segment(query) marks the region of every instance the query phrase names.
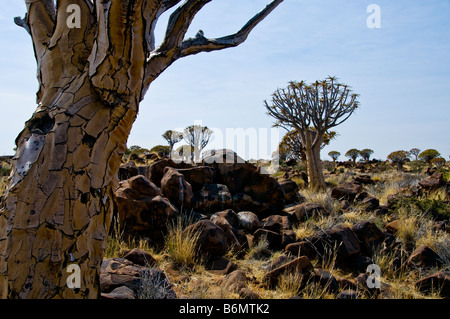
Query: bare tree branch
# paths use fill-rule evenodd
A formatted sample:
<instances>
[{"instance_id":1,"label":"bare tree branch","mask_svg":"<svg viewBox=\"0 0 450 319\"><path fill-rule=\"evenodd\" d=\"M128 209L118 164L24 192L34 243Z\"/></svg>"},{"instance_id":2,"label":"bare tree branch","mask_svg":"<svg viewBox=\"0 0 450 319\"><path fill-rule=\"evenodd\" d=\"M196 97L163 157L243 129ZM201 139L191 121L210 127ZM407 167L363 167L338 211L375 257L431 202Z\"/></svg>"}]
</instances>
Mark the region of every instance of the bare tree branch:
<instances>
[{"instance_id":1,"label":"bare tree branch","mask_svg":"<svg viewBox=\"0 0 450 319\"><path fill-rule=\"evenodd\" d=\"M252 30L275 9L284 0L275 0L266 6L266 8L249 20L244 27L235 34L215 39L209 39L204 37L202 33L198 33L196 37L188 39L182 42L181 53L182 57L195 54L202 52L208 52L237 46L244 42Z\"/></svg>"},{"instance_id":2,"label":"bare tree branch","mask_svg":"<svg viewBox=\"0 0 450 319\"><path fill-rule=\"evenodd\" d=\"M31 32L30 28L26 22L26 17L22 19L21 17L15 17L14 20L15 24L21 27L23 27L31 36Z\"/></svg>"}]
</instances>

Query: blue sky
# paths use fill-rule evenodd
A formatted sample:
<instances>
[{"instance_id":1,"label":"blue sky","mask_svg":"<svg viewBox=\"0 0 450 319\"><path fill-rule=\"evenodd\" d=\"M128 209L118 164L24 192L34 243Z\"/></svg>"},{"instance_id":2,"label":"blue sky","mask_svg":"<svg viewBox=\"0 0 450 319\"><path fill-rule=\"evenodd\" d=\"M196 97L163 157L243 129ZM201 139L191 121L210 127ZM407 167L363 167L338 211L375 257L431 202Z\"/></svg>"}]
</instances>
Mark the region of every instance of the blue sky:
<instances>
[{"instance_id":1,"label":"blue sky","mask_svg":"<svg viewBox=\"0 0 450 319\"><path fill-rule=\"evenodd\" d=\"M333 149L343 154L350 148L372 148L375 158L385 159L390 152L401 149L408 150L414 147L422 149L435 148L448 160L450 149L450 0L396 0L286 0L255 29L240 47L209 53L204 53L177 61L153 83L140 107L140 111L127 144L150 148L158 144L164 144L161 134L166 130L183 128L198 121L225 134L226 129L269 129L273 120L266 114L263 102L279 87L285 87L290 80L304 80L310 82L332 75L351 86L359 96L361 107L348 121L335 128L339 137L323 150L322 159L329 159L326 154ZM35 94L37 90L36 69L30 38L24 30L14 25L13 17L25 13L25 6L21 0L12 1L0 0L4 5L0 14L0 32L2 43L0 47L0 104L2 121L0 127L0 155L13 154L14 140L35 108ZM267 4L270 0L214 0L199 13L187 34L192 37L201 28L207 37L218 37L234 33ZM373 2L381 7L381 29L369 29L365 23L369 15L365 10ZM158 38L162 38L167 15L159 23ZM216 139L209 147L225 146Z\"/></svg>"}]
</instances>

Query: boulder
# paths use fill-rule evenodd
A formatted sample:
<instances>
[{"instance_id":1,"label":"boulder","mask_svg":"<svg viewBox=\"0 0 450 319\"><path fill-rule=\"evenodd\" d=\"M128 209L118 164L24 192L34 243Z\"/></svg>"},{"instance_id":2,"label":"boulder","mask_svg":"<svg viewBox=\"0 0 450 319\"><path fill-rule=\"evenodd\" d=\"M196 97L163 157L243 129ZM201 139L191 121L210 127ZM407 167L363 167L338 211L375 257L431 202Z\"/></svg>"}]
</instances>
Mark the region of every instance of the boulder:
<instances>
[{"instance_id":1,"label":"boulder","mask_svg":"<svg viewBox=\"0 0 450 319\"><path fill-rule=\"evenodd\" d=\"M342 200L346 200L350 202L350 203L354 201L357 195L361 192L363 188L360 184L352 183L343 183L332 188L331 191L331 197L335 199Z\"/></svg>"},{"instance_id":2,"label":"boulder","mask_svg":"<svg viewBox=\"0 0 450 319\"><path fill-rule=\"evenodd\" d=\"M285 179L280 181L279 182L279 183L284 192L285 196L285 202L286 204L299 203L304 202L305 198L299 194L299 189L296 183L293 181L289 179Z\"/></svg>"},{"instance_id":3,"label":"boulder","mask_svg":"<svg viewBox=\"0 0 450 319\"><path fill-rule=\"evenodd\" d=\"M217 151L212 155L204 159L202 164L213 168L215 172L214 183L226 185L233 197L234 211L243 211L248 210L257 214L259 218L263 218L280 211L284 208L285 202L285 195L283 189L275 178L261 172L261 168L258 168L253 165L242 160L236 153L225 150Z\"/></svg>"},{"instance_id":4,"label":"boulder","mask_svg":"<svg viewBox=\"0 0 450 319\"><path fill-rule=\"evenodd\" d=\"M260 228L254 233L253 240L253 245L263 240L267 240L268 244L268 248L272 250L278 250L282 249L283 238L281 234L267 229L264 229Z\"/></svg>"},{"instance_id":5,"label":"boulder","mask_svg":"<svg viewBox=\"0 0 450 319\"><path fill-rule=\"evenodd\" d=\"M170 159L163 159L154 163L148 167L148 176L147 178L152 182L159 187L161 186L161 181L164 175L164 171L166 167L170 167L178 169L192 168L192 165L184 163L185 162L177 163Z\"/></svg>"},{"instance_id":6,"label":"boulder","mask_svg":"<svg viewBox=\"0 0 450 319\"><path fill-rule=\"evenodd\" d=\"M144 176L138 175L128 180L120 182L120 186L115 193L115 198L117 209L117 215L120 227L125 236L137 236L148 237L155 242L161 242L163 239L163 234L166 230L166 224L178 215L178 211L170 202L167 198L161 196L161 192L157 186L148 181Z\"/></svg>"},{"instance_id":7,"label":"boulder","mask_svg":"<svg viewBox=\"0 0 450 319\"><path fill-rule=\"evenodd\" d=\"M395 220L385 225L385 228L387 232L393 235L396 235L401 226L401 220Z\"/></svg>"},{"instance_id":8,"label":"boulder","mask_svg":"<svg viewBox=\"0 0 450 319\"><path fill-rule=\"evenodd\" d=\"M164 272L156 268L149 268L135 264L128 260L123 258L112 258L108 259L104 259L101 265L100 282L100 288L102 295L106 298L117 297L113 299L121 299L114 295L126 293L126 296L131 297L129 290L131 290L134 296L138 296L142 293L142 288L147 282L153 280L158 281L167 280ZM163 288L166 290L167 295L175 296L175 294L169 284ZM115 290L121 287L125 287L129 289L126 289Z\"/></svg>"},{"instance_id":9,"label":"boulder","mask_svg":"<svg viewBox=\"0 0 450 319\"><path fill-rule=\"evenodd\" d=\"M151 266L157 263L156 262L156 261L151 254L143 250L138 248L134 248L134 249L124 251L123 254L123 258L128 260L137 265L146 266Z\"/></svg>"},{"instance_id":10,"label":"boulder","mask_svg":"<svg viewBox=\"0 0 450 319\"><path fill-rule=\"evenodd\" d=\"M355 234L350 228L346 227L336 226L326 232L326 234L331 242L337 245L338 248L337 259L341 258L343 259L357 255L361 252L361 248L360 243L358 238Z\"/></svg>"},{"instance_id":11,"label":"boulder","mask_svg":"<svg viewBox=\"0 0 450 319\"><path fill-rule=\"evenodd\" d=\"M313 267L309 259L305 256L301 256L277 268L270 271L264 275L263 281L270 287L275 287L278 282L279 276L287 272L298 272L302 274L306 274L309 275L313 271Z\"/></svg>"},{"instance_id":12,"label":"boulder","mask_svg":"<svg viewBox=\"0 0 450 319\"><path fill-rule=\"evenodd\" d=\"M408 260L408 265L423 268L434 267L438 267L442 265L442 261L441 261L439 256L430 248L424 245L422 245L413 251L411 255Z\"/></svg>"},{"instance_id":13,"label":"boulder","mask_svg":"<svg viewBox=\"0 0 450 319\"><path fill-rule=\"evenodd\" d=\"M104 299L122 300L125 299L137 299L133 290L125 286L119 286L121 287L116 288L109 293L101 293L101 298Z\"/></svg>"},{"instance_id":14,"label":"boulder","mask_svg":"<svg viewBox=\"0 0 450 319\"><path fill-rule=\"evenodd\" d=\"M240 226L240 221L238 216L232 209L228 209L216 213L212 215L210 219L213 223L217 224L218 224L222 223L220 221L222 220L228 222L230 226L236 229Z\"/></svg>"},{"instance_id":15,"label":"boulder","mask_svg":"<svg viewBox=\"0 0 450 319\"><path fill-rule=\"evenodd\" d=\"M240 251L242 247L241 243L236 236L237 232L237 228L239 225L239 220L236 213L230 209L224 211L213 214L210 219L213 223L221 228L225 234L227 241L228 248L232 248L236 251Z\"/></svg>"},{"instance_id":16,"label":"boulder","mask_svg":"<svg viewBox=\"0 0 450 319\"><path fill-rule=\"evenodd\" d=\"M432 175L418 183L420 188L423 190L428 191L435 190L445 185L445 182L443 178L443 174L439 172L436 172L432 174Z\"/></svg>"},{"instance_id":17,"label":"boulder","mask_svg":"<svg viewBox=\"0 0 450 319\"><path fill-rule=\"evenodd\" d=\"M338 291L339 287L339 284L335 277L328 271L320 268L315 268L312 273L310 279L312 282L317 283L326 290L333 293Z\"/></svg>"},{"instance_id":18,"label":"boulder","mask_svg":"<svg viewBox=\"0 0 450 319\"><path fill-rule=\"evenodd\" d=\"M351 269L355 264L356 257L360 256L361 250L360 241L352 230L348 227L336 226L323 233L309 238L308 240L314 247L317 252L318 256L329 256L335 253L336 255L336 266L343 269Z\"/></svg>"},{"instance_id":19,"label":"boulder","mask_svg":"<svg viewBox=\"0 0 450 319\"><path fill-rule=\"evenodd\" d=\"M119 180L125 180L129 179L134 176L138 175L138 169L134 162L130 161L119 166L118 176Z\"/></svg>"},{"instance_id":20,"label":"boulder","mask_svg":"<svg viewBox=\"0 0 450 319\"><path fill-rule=\"evenodd\" d=\"M182 174L187 182L191 185L194 192L202 189L205 184L209 184L213 183L215 172L212 168L205 166L196 167L183 169L177 169L178 172Z\"/></svg>"},{"instance_id":21,"label":"boulder","mask_svg":"<svg viewBox=\"0 0 450 319\"><path fill-rule=\"evenodd\" d=\"M436 273L421 279L416 282L415 285L420 291L425 293L438 292L441 297L446 299L450 299L450 276L443 272Z\"/></svg>"},{"instance_id":22,"label":"boulder","mask_svg":"<svg viewBox=\"0 0 450 319\"><path fill-rule=\"evenodd\" d=\"M190 208L192 205L194 196L191 185L185 180L184 175L180 173L176 170L172 168L168 167L164 169L164 175L161 181L161 191L165 197L166 197L177 207Z\"/></svg>"},{"instance_id":23,"label":"boulder","mask_svg":"<svg viewBox=\"0 0 450 319\"><path fill-rule=\"evenodd\" d=\"M219 280L218 284L222 286L226 289L237 293L243 289L244 288L248 288L248 279L245 273L241 270L235 270Z\"/></svg>"},{"instance_id":24,"label":"boulder","mask_svg":"<svg viewBox=\"0 0 450 319\"><path fill-rule=\"evenodd\" d=\"M205 184L200 191L194 192L194 209L200 212L206 213L210 213L220 211L229 208L233 208L233 202L231 194L229 191L227 186L222 184Z\"/></svg>"},{"instance_id":25,"label":"boulder","mask_svg":"<svg viewBox=\"0 0 450 319\"><path fill-rule=\"evenodd\" d=\"M239 296L241 299L248 300L254 300L261 299L260 295L259 295L248 288L242 288L239 292Z\"/></svg>"},{"instance_id":26,"label":"boulder","mask_svg":"<svg viewBox=\"0 0 450 319\"><path fill-rule=\"evenodd\" d=\"M261 220L260 227L264 229L270 230L281 234L284 230L289 230L291 227L291 222L288 216L274 215L272 215L268 217Z\"/></svg>"},{"instance_id":27,"label":"boulder","mask_svg":"<svg viewBox=\"0 0 450 319\"><path fill-rule=\"evenodd\" d=\"M199 238L197 242L197 247L199 251L202 255L206 255L210 257L218 256L222 256L226 254L228 250L228 247L226 235L222 229L218 226L213 223L209 220L202 220L198 222L187 227L187 228L183 231L187 233L192 231L195 232L199 231Z\"/></svg>"},{"instance_id":28,"label":"boulder","mask_svg":"<svg viewBox=\"0 0 450 319\"><path fill-rule=\"evenodd\" d=\"M250 232L252 232L257 229L260 225L260 222L257 216L257 215L252 212L248 211L242 211L238 213L239 223L239 227L244 229Z\"/></svg>"},{"instance_id":29,"label":"boulder","mask_svg":"<svg viewBox=\"0 0 450 319\"><path fill-rule=\"evenodd\" d=\"M237 266L237 265L231 262L227 259L223 257L213 257L206 263L205 268L208 272L218 275L226 275L230 273L235 270L236 270Z\"/></svg>"},{"instance_id":30,"label":"boulder","mask_svg":"<svg viewBox=\"0 0 450 319\"><path fill-rule=\"evenodd\" d=\"M363 245L364 250L367 255L371 255L372 249L377 246L383 242L386 236L373 222L369 221L362 221L352 226L352 230L356 235Z\"/></svg>"},{"instance_id":31,"label":"boulder","mask_svg":"<svg viewBox=\"0 0 450 319\"><path fill-rule=\"evenodd\" d=\"M360 204L363 206L366 211L375 211L379 206L379 201L377 198L370 196L368 196L362 200Z\"/></svg>"},{"instance_id":32,"label":"boulder","mask_svg":"<svg viewBox=\"0 0 450 319\"><path fill-rule=\"evenodd\" d=\"M296 205L287 208L283 211L288 214L293 224L296 224L304 221L310 218L315 218L321 216L328 216L329 214L327 210L319 203L304 203Z\"/></svg>"},{"instance_id":33,"label":"boulder","mask_svg":"<svg viewBox=\"0 0 450 319\"><path fill-rule=\"evenodd\" d=\"M302 241L300 242L296 242L286 245L285 250L287 252L288 252L294 256L305 256L309 258L311 260L315 259L317 257L317 253L315 247L308 242L306 241Z\"/></svg>"},{"instance_id":34,"label":"boulder","mask_svg":"<svg viewBox=\"0 0 450 319\"><path fill-rule=\"evenodd\" d=\"M353 179L354 183L364 185L368 185L376 183L371 179L372 178L368 175L360 175L353 177Z\"/></svg>"}]
</instances>

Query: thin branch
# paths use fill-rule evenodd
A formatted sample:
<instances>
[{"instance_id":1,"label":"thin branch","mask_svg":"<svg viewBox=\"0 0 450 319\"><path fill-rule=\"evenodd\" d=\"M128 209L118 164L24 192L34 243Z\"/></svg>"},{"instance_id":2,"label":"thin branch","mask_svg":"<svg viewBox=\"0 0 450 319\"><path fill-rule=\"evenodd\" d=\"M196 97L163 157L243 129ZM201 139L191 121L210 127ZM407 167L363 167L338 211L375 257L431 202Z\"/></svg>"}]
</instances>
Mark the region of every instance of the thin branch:
<instances>
[{"instance_id":1,"label":"thin branch","mask_svg":"<svg viewBox=\"0 0 450 319\"><path fill-rule=\"evenodd\" d=\"M14 19L14 23L19 26L22 27L31 35L31 31L29 26L26 22L26 17L22 19L21 17L15 17Z\"/></svg>"},{"instance_id":2,"label":"thin branch","mask_svg":"<svg viewBox=\"0 0 450 319\"><path fill-rule=\"evenodd\" d=\"M259 13L249 20L245 26L235 34L215 39L209 39L199 34L194 38L190 38L182 42L181 53L182 57L195 54L202 52L208 52L237 46L245 41L252 30L275 9L284 0L274 0L269 4Z\"/></svg>"}]
</instances>

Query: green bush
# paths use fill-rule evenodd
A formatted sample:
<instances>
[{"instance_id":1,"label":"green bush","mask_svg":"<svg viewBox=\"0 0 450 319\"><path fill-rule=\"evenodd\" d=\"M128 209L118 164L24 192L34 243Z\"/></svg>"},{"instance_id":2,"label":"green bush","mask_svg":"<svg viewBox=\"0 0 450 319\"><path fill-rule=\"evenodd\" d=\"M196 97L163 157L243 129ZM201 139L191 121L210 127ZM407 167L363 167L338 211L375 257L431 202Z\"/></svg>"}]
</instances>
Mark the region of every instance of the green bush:
<instances>
[{"instance_id":1,"label":"green bush","mask_svg":"<svg viewBox=\"0 0 450 319\"><path fill-rule=\"evenodd\" d=\"M395 212L398 212L399 209L403 207L408 209L414 206L418 208L422 213L429 214L437 220L448 220L450 217L450 205L442 200L438 199L430 199L428 198L422 199L410 197L401 197L392 207Z\"/></svg>"}]
</instances>

